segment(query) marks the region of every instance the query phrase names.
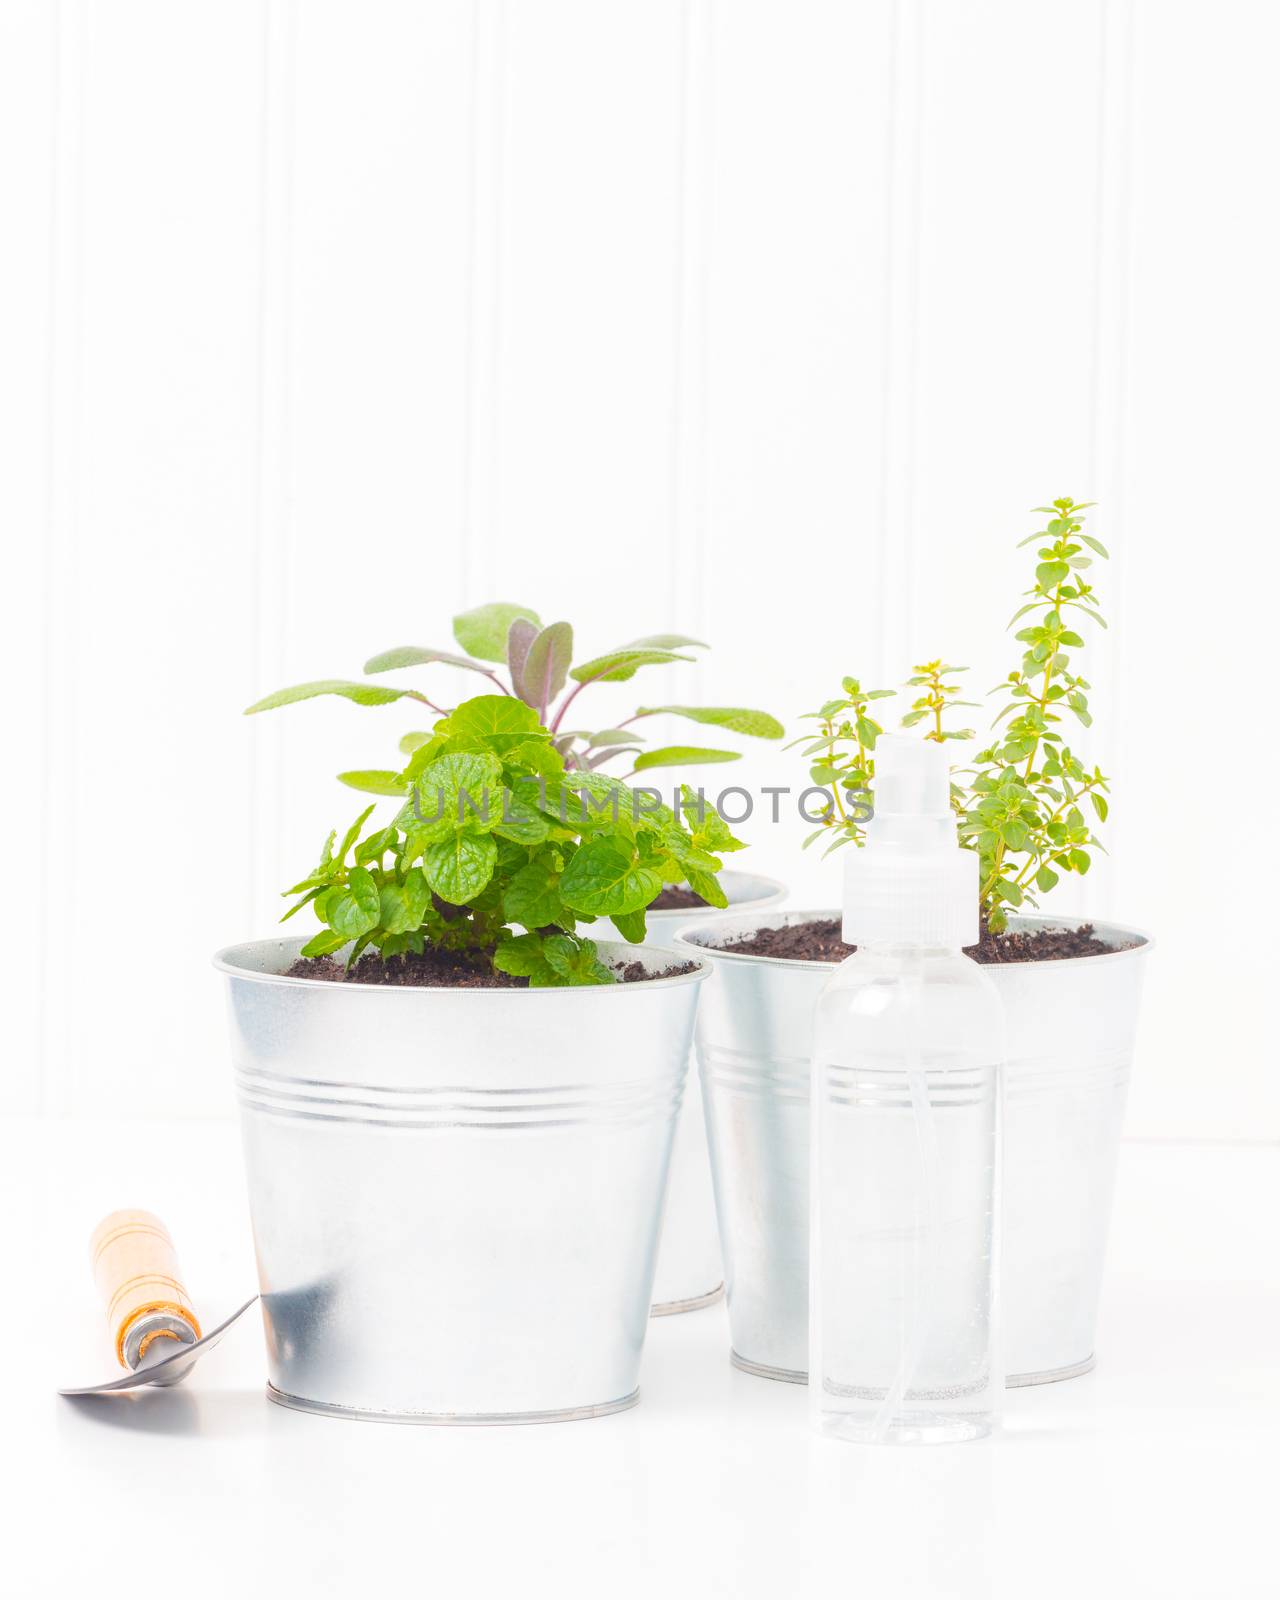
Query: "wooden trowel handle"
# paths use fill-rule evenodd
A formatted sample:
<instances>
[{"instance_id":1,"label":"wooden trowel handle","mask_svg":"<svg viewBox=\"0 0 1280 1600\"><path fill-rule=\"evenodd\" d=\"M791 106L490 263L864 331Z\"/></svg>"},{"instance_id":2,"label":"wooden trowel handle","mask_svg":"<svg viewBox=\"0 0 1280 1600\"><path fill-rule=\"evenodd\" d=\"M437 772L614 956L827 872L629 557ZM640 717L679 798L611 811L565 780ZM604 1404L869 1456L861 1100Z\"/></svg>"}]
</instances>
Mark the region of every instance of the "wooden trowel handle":
<instances>
[{"instance_id":1,"label":"wooden trowel handle","mask_svg":"<svg viewBox=\"0 0 1280 1600\"><path fill-rule=\"evenodd\" d=\"M106 1310L108 1325L120 1364L127 1368L137 1367L152 1341L158 1338L182 1342L201 1338L200 1326L180 1276L175 1248L165 1225L151 1213L140 1210L120 1210L104 1218L91 1236L90 1253L95 1283Z\"/></svg>"}]
</instances>

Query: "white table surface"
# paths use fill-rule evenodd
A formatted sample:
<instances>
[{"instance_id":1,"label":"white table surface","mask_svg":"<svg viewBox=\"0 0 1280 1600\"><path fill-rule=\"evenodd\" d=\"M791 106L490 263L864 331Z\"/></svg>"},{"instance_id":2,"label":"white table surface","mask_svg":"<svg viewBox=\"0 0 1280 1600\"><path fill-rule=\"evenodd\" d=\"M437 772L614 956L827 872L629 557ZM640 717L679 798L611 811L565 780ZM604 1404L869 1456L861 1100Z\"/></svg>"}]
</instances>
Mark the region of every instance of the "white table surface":
<instances>
[{"instance_id":1,"label":"white table surface","mask_svg":"<svg viewBox=\"0 0 1280 1600\"><path fill-rule=\"evenodd\" d=\"M1280 1596L1275 1524L1280 1507L1280 1148L1129 1144L1124 1148L1096 1372L1071 1382L1010 1392L1002 1435L984 1443L927 1449L861 1448L815 1438L808 1429L805 1391L731 1370L724 1306L651 1323L638 1409L604 1419L546 1427L444 1429L352 1423L291 1413L265 1401L262 1337L255 1309L180 1389L105 1400L61 1400L55 1387L111 1375L85 1259L88 1234L100 1215L119 1205L146 1205L169 1221L196 1304L214 1322L255 1289L237 1133L230 1123L0 1123L0 1179L9 1225L2 1340L8 1387L0 1510L0 1594L26 1596L378 1595L487 1596L820 1596L1161 1597Z\"/></svg>"}]
</instances>

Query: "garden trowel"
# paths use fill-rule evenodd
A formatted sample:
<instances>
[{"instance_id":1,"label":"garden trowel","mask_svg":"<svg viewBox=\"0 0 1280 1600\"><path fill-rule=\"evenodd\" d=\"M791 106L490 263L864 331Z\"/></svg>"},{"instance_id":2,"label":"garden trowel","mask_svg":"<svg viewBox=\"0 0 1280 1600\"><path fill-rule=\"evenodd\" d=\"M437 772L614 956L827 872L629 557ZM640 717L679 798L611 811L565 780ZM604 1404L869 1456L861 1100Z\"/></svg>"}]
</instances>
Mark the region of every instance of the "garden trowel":
<instances>
[{"instance_id":1,"label":"garden trowel","mask_svg":"<svg viewBox=\"0 0 1280 1600\"><path fill-rule=\"evenodd\" d=\"M180 1277L175 1248L166 1228L157 1217L143 1210L121 1210L106 1217L93 1232L89 1247L94 1280L106 1309L108 1327L118 1361L127 1375L105 1383L59 1390L62 1395L75 1396L113 1393L146 1385L167 1386L181 1382L201 1355L211 1348L259 1297L254 1296L211 1332L204 1334Z\"/></svg>"}]
</instances>

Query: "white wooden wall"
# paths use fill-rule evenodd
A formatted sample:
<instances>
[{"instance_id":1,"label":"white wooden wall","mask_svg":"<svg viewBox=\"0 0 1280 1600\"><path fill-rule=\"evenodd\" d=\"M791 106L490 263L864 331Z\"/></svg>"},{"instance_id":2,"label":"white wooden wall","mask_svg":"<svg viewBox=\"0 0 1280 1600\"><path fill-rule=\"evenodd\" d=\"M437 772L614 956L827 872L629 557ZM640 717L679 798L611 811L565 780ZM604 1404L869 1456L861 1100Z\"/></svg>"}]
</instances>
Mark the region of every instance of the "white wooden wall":
<instances>
[{"instance_id":1,"label":"white wooden wall","mask_svg":"<svg viewBox=\"0 0 1280 1600\"><path fill-rule=\"evenodd\" d=\"M1280 1139L1270 988L1277 944L1272 789L1280 343L1278 8L1262 0L274 0L4 0L0 13L0 520L4 538L5 1109L59 1113L220 1113L231 1109L213 948L272 930L278 888L309 866L326 830L359 808L328 776L340 766L383 765L407 715L324 701L246 723L240 707L281 683L357 670L377 647L447 641L454 610L500 596L573 620L586 651L673 626L713 640L710 660L640 692L769 706L790 723L851 671L890 684L925 653L967 662L983 691L1016 660L1002 631L1024 577L1026 509L1057 493L1101 500L1096 529L1116 554L1100 581L1114 628L1091 652L1098 756L1116 777L1110 860L1065 905L1134 922L1158 934L1129 1129L1146 1136ZM833 874L797 851L799 827L764 827L748 860L796 884L795 904L832 902ZM782 782L800 773L760 746L733 781Z\"/></svg>"}]
</instances>

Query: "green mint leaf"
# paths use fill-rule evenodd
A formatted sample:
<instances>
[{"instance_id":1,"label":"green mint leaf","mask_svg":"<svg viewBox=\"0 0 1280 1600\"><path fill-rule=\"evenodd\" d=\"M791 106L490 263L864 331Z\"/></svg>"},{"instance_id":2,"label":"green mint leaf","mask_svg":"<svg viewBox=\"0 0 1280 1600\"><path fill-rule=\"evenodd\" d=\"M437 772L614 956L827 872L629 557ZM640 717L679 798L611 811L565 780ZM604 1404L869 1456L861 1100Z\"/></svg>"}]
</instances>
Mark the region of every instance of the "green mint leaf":
<instances>
[{"instance_id":1,"label":"green mint leaf","mask_svg":"<svg viewBox=\"0 0 1280 1600\"><path fill-rule=\"evenodd\" d=\"M550 751L551 736L540 724L537 711L514 697L489 694L466 701L438 724L434 732L442 740L445 753L465 751L485 751L517 763L525 760L525 750L545 745Z\"/></svg>"},{"instance_id":2,"label":"green mint leaf","mask_svg":"<svg viewBox=\"0 0 1280 1600\"><path fill-rule=\"evenodd\" d=\"M492 876L497 857L497 845L490 836L467 833L456 833L432 845L426 850L423 860L424 875L432 891L441 899L451 904L462 905L476 898L487 885Z\"/></svg>"},{"instance_id":3,"label":"green mint leaf","mask_svg":"<svg viewBox=\"0 0 1280 1600\"><path fill-rule=\"evenodd\" d=\"M278 920L282 923L290 919L314 900L322 893L322 887L314 887L284 913Z\"/></svg>"},{"instance_id":4,"label":"green mint leaf","mask_svg":"<svg viewBox=\"0 0 1280 1600\"><path fill-rule=\"evenodd\" d=\"M326 904L326 919L336 933L342 934L346 938L356 938L378 925L380 906L379 890L372 876L366 868L356 867L351 870L345 889Z\"/></svg>"},{"instance_id":5,"label":"green mint leaf","mask_svg":"<svg viewBox=\"0 0 1280 1600\"><path fill-rule=\"evenodd\" d=\"M396 935L409 932L420 927L426 915L431 900L430 889L421 870L415 867L409 871L403 884L390 883L381 886L379 924L387 934Z\"/></svg>"},{"instance_id":6,"label":"green mint leaf","mask_svg":"<svg viewBox=\"0 0 1280 1600\"><path fill-rule=\"evenodd\" d=\"M703 871L691 871L688 876L689 887L707 903L720 908L725 908L728 904L725 892L714 875Z\"/></svg>"},{"instance_id":7,"label":"green mint leaf","mask_svg":"<svg viewBox=\"0 0 1280 1600\"><path fill-rule=\"evenodd\" d=\"M568 965L566 980L569 986L595 986L608 985L617 981L612 971L598 959L596 946L592 940L578 940L576 953ZM536 984L537 980L531 980L531 985Z\"/></svg>"},{"instance_id":8,"label":"green mint leaf","mask_svg":"<svg viewBox=\"0 0 1280 1600\"><path fill-rule=\"evenodd\" d=\"M510 789L504 787L500 792L497 802L499 819L493 829L494 834L503 839L530 846L538 845L548 837L551 825L546 817L534 806L527 804Z\"/></svg>"},{"instance_id":9,"label":"green mint leaf","mask_svg":"<svg viewBox=\"0 0 1280 1600\"><path fill-rule=\"evenodd\" d=\"M493 958L493 964L496 969L514 976L531 977L536 974L550 973L551 969L543 953L543 937L533 931L525 934L506 938L498 945Z\"/></svg>"},{"instance_id":10,"label":"green mint leaf","mask_svg":"<svg viewBox=\"0 0 1280 1600\"><path fill-rule=\"evenodd\" d=\"M732 833L731 829L713 806L704 805L699 813L696 794L690 786L682 784L682 796L685 816L689 827L692 841L696 848L710 852L714 855L735 851L746 847Z\"/></svg>"},{"instance_id":11,"label":"green mint leaf","mask_svg":"<svg viewBox=\"0 0 1280 1600\"><path fill-rule=\"evenodd\" d=\"M644 908L659 894L663 882L656 871L636 864L633 855L610 837L596 837L581 845L567 866L560 882L560 895L565 904L576 910L610 917Z\"/></svg>"},{"instance_id":12,"label":"green mint leaf","mask_svg":"<svg viewBox=\"0 0 1280 1600\"><path fill-rule=\"evenodd\" d=\"M562 978L567 979L573 971L578 950L577 940L567 934L544 936L542 950L543 957L554 972Z\"/></svg>"},{"instance_id":13,"label":"green mint leaf","mask_svg":"<svg viewBox=\"0 0 1280 1600\"><path fill-rule=\"evenodd\" d=\"M559 893L559 859L553 851L533 858L511 878L503 897L503 910L511 922L520 924L531 931L551 925L573 920L571 914L567 914Z\"/></svg>"},{"instance_id":14,"label":"green mint leaf","mask_svg":"<svg viewBox=\"0 0 1280 1600\"><path fill-rule=\"evenodd\" d=\"M413 781L413 796L396 821L428 844L462 828L472 833L493 831L501 821L502 765L496 756L486 751L450 753L427 764Z\"/></svg>"},{"instance_id":15,"label":"green mint leaf","mask_svg":"<svg viewBox=\"0 0 1280 1600\"><path fill-rule=\"evenodd\" d=\"M611 920L614 926L626 941L638 944L643 942L647 930L645 909L641 909L633 912L616 914Z\"/></svg>"},{"instance_id":16,"label":"green mint leaf","mask_svg":"<svg viewBox=\"0 0 1280 1600\"><path fill-rule=\"evenodd\" d=\"M365 823L375 808L371 804L362 811L355 821L348 829L336 854L332 859L335 865L340 867L345 860L348 851L358 838Z\"/></svg>"},{"instance_id":17,"label":"green mint leaf","mask_svg":"<svg viewBox=\"0 0 1280 1600\"><path fill-rule=\"evenodd\" d=\"M356 865L380 865L382 857L390 850L395 848L398 836L394 825L377 831L358 844L354 858Z\"/></svg>"},{"instance_id":18,"label":"green mint leaf","mask_svg":"<svg viewBox=\"0 0 1280 1600\"><path fill-rule=\"evenodd\" d=\"M384 770L358 770L339 773L337 779L352 789L367 793L403 798L407 789L406 781L396 772Z\"/></svg>"},{"instance_id":19,"label":"green mint leaf","mask_svg":"<svg viewBox=\"0 0 1280 1600\"><path fill-rule=\"evenodd\" d=\"M557 780L545 781L541 787L534 783L518 784L519 797L562 825L586 834L608 829L624 837L623 848L630 848L629 841L638 824L643 826L652 814L656 818L663 808L652 803L652 799L604 773L572 772Z\"/></svg>"}]
</instances>

